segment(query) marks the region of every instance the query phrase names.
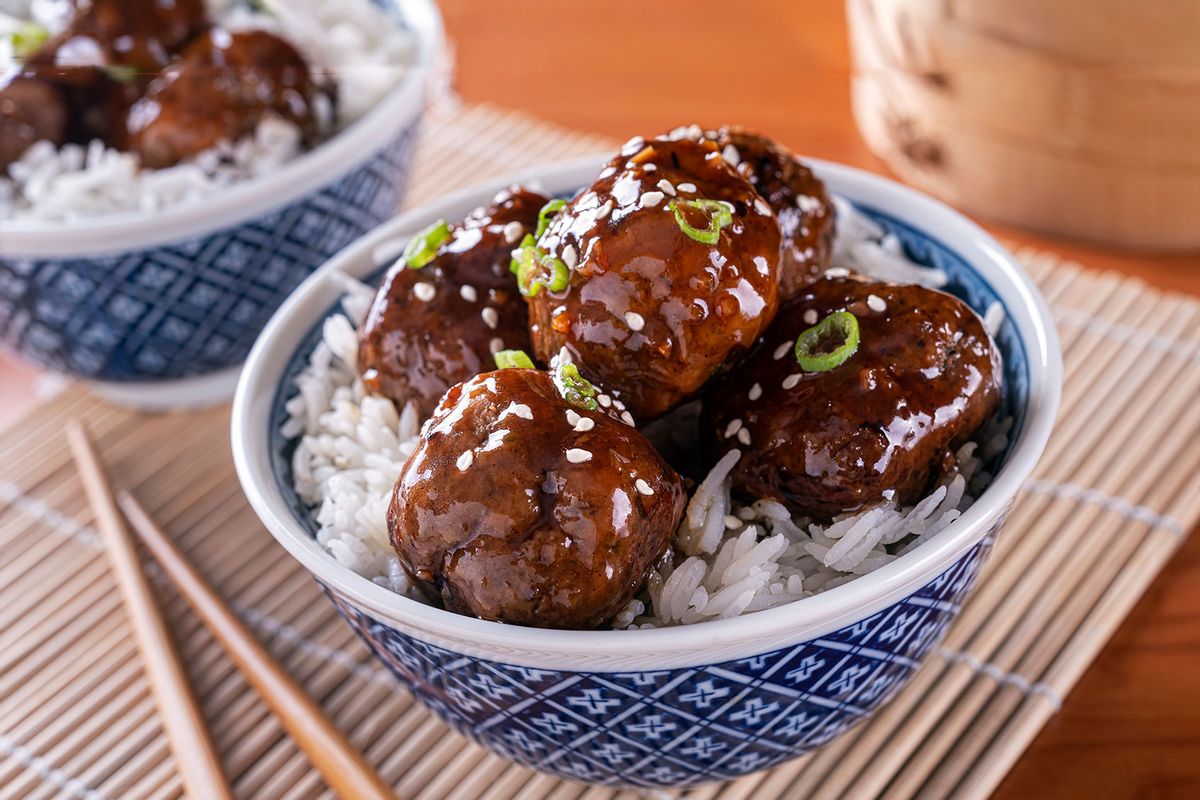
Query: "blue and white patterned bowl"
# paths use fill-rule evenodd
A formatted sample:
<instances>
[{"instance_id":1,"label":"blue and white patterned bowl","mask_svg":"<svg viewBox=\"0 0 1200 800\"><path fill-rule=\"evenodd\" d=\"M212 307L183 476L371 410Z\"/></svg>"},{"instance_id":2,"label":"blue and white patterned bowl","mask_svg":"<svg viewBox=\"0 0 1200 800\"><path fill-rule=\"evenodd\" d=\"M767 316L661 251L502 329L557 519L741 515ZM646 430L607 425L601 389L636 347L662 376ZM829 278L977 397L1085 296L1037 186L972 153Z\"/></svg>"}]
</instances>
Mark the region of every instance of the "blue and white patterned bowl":
<instances>
[{"instance_id":1,"label":"blue and white patterned bowl","mask_svg":"<svg viewBox=\"0 0 1200 800\"><path fill-rule=\"evenodd\" d=\"M555 775L599 784L661 787L728 779L784 761L818 747L869 715L906 682L943 635L976 577L1022 482L1026 479L1045 445L1058 405L1061 371L1059 347L1046 307L1029 279L1000 246L978 227L939 203L885 179L846 167L817 162L817 171L829 186L896 233L914 258L949 272L952 290L980 311L999 301L1008 312L998 340L1006 358L1007 402L1015 419L1012 442L990 487L961 518L910 553L877 571L814 597L740 618L658 630L614 631L553 631L510 626L459 616L396 595L341 566L314 541L310 516L292 490L286 443L278 431L293 375L302 367L341 291L333 271L367 279L378 272L371 253L439 218L457 218L491 197L500 184L465 192L395 220L343 252L298 289L267 326L247 361L234 404L232 434L236 467L246 495L269 530L318 580L346 620L407 688L453 727L512 760ZM567 192L587 182L599 167L594 160L521 177L541 181L550 192Z\"/></svg>"},{"instance_id":2,"label":"blue and white patterned bowl","mask_svg":"<svg viewBox=\"0 0 1200 800\"><path fill-rule=\"evenodd\" d=\"M403 81L366 115L330 141L262 177L235 186L197 204L151 213L125 213L68 223L0 222L0 342L25 358L58 372L104 384L134 402L152 405L216 399L231 392L237 370L265 323L293 289L332 256L397 212L405 188L432 64L442 48L441 22L432 0L379 0L415 38L414 63Z\"/></svg>"}]
</instances>

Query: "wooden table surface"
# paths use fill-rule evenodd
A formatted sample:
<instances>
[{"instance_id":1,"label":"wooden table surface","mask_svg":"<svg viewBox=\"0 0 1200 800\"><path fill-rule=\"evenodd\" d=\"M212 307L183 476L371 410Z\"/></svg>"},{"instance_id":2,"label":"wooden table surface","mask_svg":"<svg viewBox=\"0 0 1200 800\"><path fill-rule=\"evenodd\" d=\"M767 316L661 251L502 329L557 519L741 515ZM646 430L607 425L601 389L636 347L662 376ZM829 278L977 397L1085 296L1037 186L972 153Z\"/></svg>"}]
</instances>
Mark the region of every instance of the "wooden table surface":
<instances>
[{"instance_id":1,"label":"wooden table surface","mask_svg":"<svg viewBox=\"0 0 1200 800\"><path fill-rule=\"evenodd\" d=\"M457 87L464 99L523 109L563 125L624 139L692 122L711 125L732 121L768 132L799 152L886 173L866 148L853 126L848 95L849 57L841 3L830 0L741 0L737 3L630 0L554 3L539 0L440 0L457 59ZM1192 536L998 791L995 797L1200 797L1200 536ZM1114 269L1143 277L1155 285L1200 294L1200 256L1164 257L1125 254L990 225L1004 239L1046 248L1094 268Z\"/></svg>"}]
</instances>

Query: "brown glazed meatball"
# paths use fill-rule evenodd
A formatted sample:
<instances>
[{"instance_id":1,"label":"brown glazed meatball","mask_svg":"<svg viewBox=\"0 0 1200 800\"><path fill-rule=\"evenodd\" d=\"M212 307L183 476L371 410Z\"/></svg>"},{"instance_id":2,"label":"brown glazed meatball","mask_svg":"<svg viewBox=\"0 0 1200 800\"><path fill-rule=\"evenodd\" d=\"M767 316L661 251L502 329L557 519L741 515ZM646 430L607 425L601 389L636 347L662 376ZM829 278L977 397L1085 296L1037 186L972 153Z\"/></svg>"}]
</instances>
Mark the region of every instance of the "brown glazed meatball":
<instances>
[{"instance_id":1,"label":"brown glazed meatball","mask_svg":"<svg viewBox=\"0 0 1200 800\"><path fill-rule=\"evenodd\" d=\"M421 269L410 269L402 259L388 271L360 335L359 370L368 391L391 398L400 405L415 401L422 417L430 415L448 388L493 367L493 354L500 349L529 349L527 311L510 270L511 250L528 233L535 231L538 214L548 198L515 186L497 196L491 205L476 210L459 226L455 226L433 260Z\"/></svg>"},{"instance_id":2,"label":"brown glazed meatball","mask_svg":"<svg viewBox=\"0 0 1200 800\"><path fill-rule=\"evenodd\" d=\"M145 96L129 112L130 149L141 156L143 164L153 168L166 168L225 141L233 142L250 133L269 112L297 125L309 140L316 126L312 108L315 87L307 63L289 42L265 31L230 32L215 28L190 44L177 62L150 86Z\"/></svg>"},{"instance_id":3,"label":"brown glazed meatball","mask_svg":"<svg viewBox=\"0 0 1200 800\"><path fill-rule=\"evenodd\" d=\"M38 141L46 140L58 145L65 143L68 129L69 109L63 92L51 82L27 75L14 75L5 83L0 79L0 160L0 176L4 173L10 164L20 158L27 148Z\"/></svg>"},{"instance_id":4,"label":"brown glazed meatball","mask_svg":"<svg viewBox=\"0 0 1200 800\"><path fill-rule=\"evenodd\" d=\"M806 285L820 276L829 265L835 234L835 209L823 183L805 164L767 137L735 127L724 127L712 135L724 152L727 147L734 148L726 153L738 161L737 169L770 204L778 219L783 240L780 297L785 300L795 295Z\"/></svg>"},{"instance_id":5,"label":"brown glazed meatball","mask_svg":"<svg viewBox=\"0 0 1200 800\"><path fill-rule=\"evenodd\" d=\"M569 281L562 291L542 290L528 297L532 339L539 358L548 359L565 346L585 377L607 386L641 422L655 418L692 396L734 355L750 347L776 314L779 280L780 232L773 212L748 182L720 157L718 148L711 141L638 139L629 142L590 185L553 219L538 243L550 259L560 259L570 270ZM688 235L676 217L695 231L710 235L711 244Z\"/></svg>"},{"instance_id":6,"label":"brown glazed meatball","mask_svg":"<svg viewBox=\"0 0 1200 800\"><path fill-rule=\"evenodd\" d=\"M719 453L738 446L744 451L733 472L734 487L751 497L780 499L794 512L824 519L889 500L901 505L919 500L946 466L952 450L968 440L997 409L1001 399L1001 356L977 315L959 299L936 290L842 278L818 280L782 308L755 355L706 397L702 427ZM829 371L803 372L792 347L800 333L837 311L848 311L857 319L861 339L856 353ZM822 350L842 341L836 335Z\"/></svg>"},{"instance_id":7,"label":"brown glazed meatball","mask_svg":"<svg viewBox=\"0 0 1200 800\"><path fill-rule=\"evenodd\" d=\"M679 477L638 431L600 409L589 411L566 402L550 375L531 369L505 369L480 375L449 390L396 483L388 517L391 540L406 571L433 599L441 598L448 610L492 620L537 627L582 629L598 627L614 616L639 590L653 564L662 556L681 518L686 500Z\"/></svg>"}]
</instances>

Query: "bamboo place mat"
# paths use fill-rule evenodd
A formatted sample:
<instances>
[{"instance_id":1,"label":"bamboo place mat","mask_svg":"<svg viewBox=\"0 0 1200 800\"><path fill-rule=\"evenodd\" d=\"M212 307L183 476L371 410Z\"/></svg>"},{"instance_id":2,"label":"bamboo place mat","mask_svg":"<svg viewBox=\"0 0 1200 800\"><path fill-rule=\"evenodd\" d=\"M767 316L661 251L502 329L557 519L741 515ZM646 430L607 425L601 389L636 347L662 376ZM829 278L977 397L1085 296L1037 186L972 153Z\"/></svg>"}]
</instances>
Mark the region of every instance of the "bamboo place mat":
<instances>
[{"instance_id":1,"label":"bamboo place mat","mask_svg":"<svg viewBox=\"0 0 1200 800\"><path fill-rule=\"evenodd\" d=\"M134 490L292 673L305 684L404 798L609 799L622 793L561 782L517 767L452 733L405 692L369 655L308 576L265 532L242 497L230 460L227 409L151 417L112 407L74 387L0 435L0 798L169 798L183 791L61 432L67 419L86 418L119 483ZM983 576L940 652L883 711L823 749L770 771L688 793L693 798L798 797L979 797L992 790L1018 758L1200 516L1200 304L1115 275L1093 273L1045 254L1022 252L1021 257L1046 294L1060 324L1067 369L1061 419L1035 477L1020 498ZM272 798L328 797L329 791L180 599L164 587L164 602L239 797ZM574 135L512 113L479 107L444 113L427 124L410 198L414 204L446 191L525 166L612 148L609 142Z\"/></svg>"}]
</instances>

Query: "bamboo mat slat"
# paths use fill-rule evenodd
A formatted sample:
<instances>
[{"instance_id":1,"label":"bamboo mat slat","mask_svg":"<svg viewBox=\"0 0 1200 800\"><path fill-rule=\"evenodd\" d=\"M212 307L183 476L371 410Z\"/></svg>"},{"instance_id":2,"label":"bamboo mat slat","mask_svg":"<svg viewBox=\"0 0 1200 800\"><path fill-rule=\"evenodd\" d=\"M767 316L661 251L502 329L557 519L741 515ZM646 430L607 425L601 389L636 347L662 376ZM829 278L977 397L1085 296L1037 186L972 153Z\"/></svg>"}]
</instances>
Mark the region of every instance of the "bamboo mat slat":
<instances>
[{"instance_id":1,"label":"bamboo mat slat","mask_svg":"<svg viewBox=\"0 0 1200 800\"><path fill-rule=\"evenodd\" d=\"M118 481L138 495L293 675L305 684L403 797L424 800L611 800L634 795L557 781L511 764L452 733L396 684L339 619L316 586L260 526L239 492L227 443L228 409L149 417L107 405L72 387L0 434L0 798L177 798L183 791L61 432L67 418L85 418ZM753 797L980 797L994 788L1049 718L1200 516L1200 300L1158 292L1137 280L1092 272L1043 252L1021 251L1019 255L1046 294L1060 327L1066 367L1062 413L1046 455L1018 502L989 564L941 650L880 714L823 749L767 772L688 792L695 800L736 800ZM184 604L151 569L238 797L306 799L332 795ZM415 204L457 188L536 164L610 150L612 142L567 132L515 113L480 106L443 111L426 124L409 198Z\"/></svg>"}]
</instances>

